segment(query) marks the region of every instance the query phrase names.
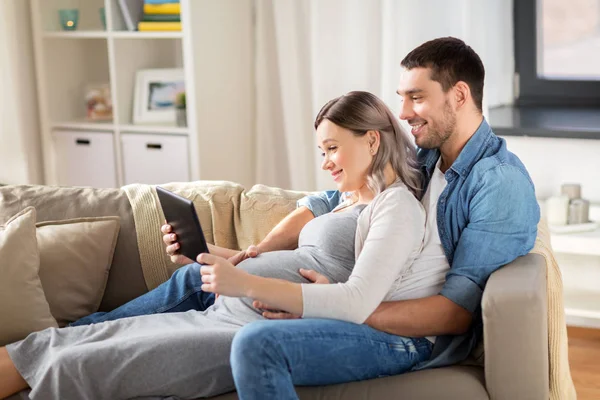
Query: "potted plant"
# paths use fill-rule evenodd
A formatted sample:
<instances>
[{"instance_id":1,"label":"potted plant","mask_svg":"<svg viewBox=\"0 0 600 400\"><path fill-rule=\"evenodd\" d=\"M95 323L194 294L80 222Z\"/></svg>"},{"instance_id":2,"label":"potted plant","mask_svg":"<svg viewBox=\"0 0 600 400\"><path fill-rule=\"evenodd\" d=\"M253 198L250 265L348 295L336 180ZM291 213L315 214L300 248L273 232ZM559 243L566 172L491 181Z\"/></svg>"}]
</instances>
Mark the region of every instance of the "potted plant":
<instances>
[{"instance_id":1,"label":"potted plant","mask_svg":"<svg viewBox=\"0 0 600 400\"><path fill-rule=\"evenodd\" d=\"M175 103L176 111L176 122L177 126L182 127L187 127L187 123L186 100L186 92L181 92L176 95Z\"/></svg>"}]
</instances>

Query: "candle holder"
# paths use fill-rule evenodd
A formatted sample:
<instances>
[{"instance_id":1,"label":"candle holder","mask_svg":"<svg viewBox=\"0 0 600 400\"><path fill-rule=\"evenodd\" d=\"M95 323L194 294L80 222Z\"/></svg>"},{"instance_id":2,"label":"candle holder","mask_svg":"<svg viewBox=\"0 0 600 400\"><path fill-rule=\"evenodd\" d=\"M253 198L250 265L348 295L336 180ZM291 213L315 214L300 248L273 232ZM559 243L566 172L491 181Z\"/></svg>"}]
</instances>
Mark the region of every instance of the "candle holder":
<instances>
[{"instance_id":1,"label":"candle holder","mask_svg":"<svg viewBox=\"0 0 600 400\"><path fill-rule=\"evenodd\" d=\"M77 29L78 20L79 18L79 9L61 9L57 12L59 12L60 22L63 30L69 31L73 31Z\"/></svg>"},{"instance_id":2,"label":"candle holder","mask_svg":"<svg viewBox=\"0 0 600 400\"><path fill-rule=\"evenodd\" d=\"M105 7L101 7L99 10L99 14L101 22L102 25L104 30L106 30L106 18Z\"/></svg>"}]
</instances>

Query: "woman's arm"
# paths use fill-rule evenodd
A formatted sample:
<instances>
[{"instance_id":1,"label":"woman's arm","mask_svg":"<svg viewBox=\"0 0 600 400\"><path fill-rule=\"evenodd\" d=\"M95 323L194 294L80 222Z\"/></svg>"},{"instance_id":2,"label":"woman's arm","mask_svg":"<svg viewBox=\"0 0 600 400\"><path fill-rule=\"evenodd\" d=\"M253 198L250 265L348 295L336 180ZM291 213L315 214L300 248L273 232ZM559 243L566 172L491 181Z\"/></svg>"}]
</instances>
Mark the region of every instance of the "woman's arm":
<instances>
[{"instance_id":1,"label":"woman's arm","mask_svg":"<svg viewBox=\"0 0 600 400\"><path fill-rule=\"evenodd\" d=\"M373 209L369 228L363 247L349 280L345 283L326 285L298 284L276 279L259 277L234 268L227 261L206 255L199 255L198 262L208 265L202 267L203 283L202 290L235 297L249 297L266 304L275 309L310 317L330 318L359 323L363 323L381 302L402 270L421 248L424 233L425 215L417 200L408 191L394 190L389 193L385 193Z\"/></svg>"},{"instance_id":2,"label":"woman's arm","mask_svg":"<svg viewBox=\"0 0 600 400\"><path fill-rule=\"evenodd\" d=\"M351 275L346 283L331 285L323 285L303 284L303 317L338 319L362 324L385 297L394 283L407 267L408 268L421 251L425 227L425 212L420 204L411 193L401 188L392 188L374 200L369 209L365 209L359 218L359 225L357 229L357 238L363 245ZM362 218L369 218L367 231L361 225ZM365 213L370 211L370 215Z\"/></svg>"}]
</instances>

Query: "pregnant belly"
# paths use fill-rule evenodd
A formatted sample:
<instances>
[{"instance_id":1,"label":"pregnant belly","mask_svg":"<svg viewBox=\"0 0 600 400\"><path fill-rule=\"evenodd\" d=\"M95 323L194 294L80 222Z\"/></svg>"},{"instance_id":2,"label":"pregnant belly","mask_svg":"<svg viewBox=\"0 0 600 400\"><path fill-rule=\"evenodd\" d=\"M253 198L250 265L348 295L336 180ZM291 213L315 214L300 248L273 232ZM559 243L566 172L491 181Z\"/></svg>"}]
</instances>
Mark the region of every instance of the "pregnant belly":
<instances>
[{"instance_id":1,"label":"pregnant belly","mask_svg":"<svg viewBox=\"0 0 600 400\"><path fill-rule=\"evenodd\" d=\"M292 282L299 283L306 283L310 282L299 274L299 268L321 270L320 266L316 265L315 261L310 255L295 251L276 251L262 254L257 257L245 260L238 265L239 268L251 274L264 277L281 279Z\"/></svg>"}]
</instances>

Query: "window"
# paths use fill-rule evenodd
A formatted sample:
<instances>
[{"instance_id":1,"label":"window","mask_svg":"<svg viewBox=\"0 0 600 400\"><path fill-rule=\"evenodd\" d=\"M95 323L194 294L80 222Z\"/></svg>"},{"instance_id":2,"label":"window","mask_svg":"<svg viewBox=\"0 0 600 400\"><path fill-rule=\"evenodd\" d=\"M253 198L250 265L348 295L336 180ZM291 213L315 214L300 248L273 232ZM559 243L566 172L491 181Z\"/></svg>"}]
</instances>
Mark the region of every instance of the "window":
<instances>
[{"instance_id":1,"label":"window","mask_svg":"<svg viewBox=\"0 0 600 400\"><path fill-rule=\"evenodd\" d=\"M517 104L524 105L595 106L600 106L600 0L515 0L514 6L516 71L519 75L519 93Z\"/></svg>"}]
</instances>

